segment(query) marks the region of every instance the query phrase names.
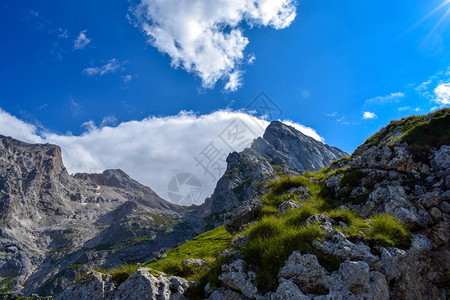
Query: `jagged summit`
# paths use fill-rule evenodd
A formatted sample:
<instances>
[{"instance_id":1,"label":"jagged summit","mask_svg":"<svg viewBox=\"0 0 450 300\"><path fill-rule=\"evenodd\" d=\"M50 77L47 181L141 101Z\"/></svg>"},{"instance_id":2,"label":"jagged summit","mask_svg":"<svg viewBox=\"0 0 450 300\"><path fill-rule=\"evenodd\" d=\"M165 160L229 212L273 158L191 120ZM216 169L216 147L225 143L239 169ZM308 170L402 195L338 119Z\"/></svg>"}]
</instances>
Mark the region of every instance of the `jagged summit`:
<instances>
[{"instance_id":1,"label":"jagged summit","mask_svg":"<svg viewBox=\"0 0 450 300\"><path fill-rule=\"evenodd\" d=\"M277 165L287 166L293 169L300 171L306 170L311 171L319 169L337 159L348 154L338 148L329 146L306 135L293 127L278 121L274 121L269 124L262 138L258 138L252 143L251 148L271 160Z\"/></svg>"},{"instance_id":2,"label":"jagged summit","mask_svg":"<svg viewBox=\"0 0 450 300\"><path fill-rule=\"evenodd\" d=\"M223 215L244 201L249 199L258 189L257 183L273 179L281 174L294 175L304 171L314 171L328 165L334 160L341 158L347 154L339 149L325 144L305 135L293 127L278 121L273 121L267 128L263 136L254 140L250 148L244 149L241 153L233 152L227 158L227 168L223 176L219 180L212 196L206 200L204 206L210 214L208 220L213 228L223 223Z\"/></svg>"}]
</instances>

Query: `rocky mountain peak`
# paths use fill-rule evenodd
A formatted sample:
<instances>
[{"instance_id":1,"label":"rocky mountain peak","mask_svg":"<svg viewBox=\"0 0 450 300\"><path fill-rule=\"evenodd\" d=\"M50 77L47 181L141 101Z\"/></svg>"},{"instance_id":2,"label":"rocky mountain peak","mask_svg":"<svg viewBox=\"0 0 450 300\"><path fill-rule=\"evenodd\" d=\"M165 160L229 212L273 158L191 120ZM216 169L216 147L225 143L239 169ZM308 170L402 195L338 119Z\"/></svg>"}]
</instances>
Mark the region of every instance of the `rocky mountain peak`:
<instances>
[{"instance_id":1,"label":"rocky mountain peak","mask_svg":"<svg viewBox=\"0 0 450 300\"><path fill-rule=\"evenodd\" d=\"M293 127L278 121L274 121L269 124L263 136L254 140L250 148L245 149L239 153L235 152L230 154L227 159L227 170L219 181L213 194L206 202L204 206L209 207L212 214L209 218L216 226L223 223L223 212L229 211L251 197L257 190L257 183L273 179L281 174L294 175L304 171L315 171L346 155L342 150L329 146L306 135Z\"/></svg>"},{"instance_id":2,"label":"rocky mountain peak","mask_svg":"<svg viewBox=\"0 0 450 300\"><path fill-rule=\"evenodd\" d=\"M270 160L272 164L279 165L284 165L289 167L298 171L306 170L311 171L319 169L337 159L348 154L337 148L332 147L304 134L293 127L278 121L273 121L267 128L262 138L258 138L252 143L251 148L258 152Z\"/></svg>"},{"instance_id":3,"label":"rocky mountain peak","mask_svg":"<svg viewBox=\"0 0 450 300\"><path fill-rule=\"evenodd\" d=\"M78 173L73 176L76 178L81 179L90 180L96 184L106 186L121 188L131 188L135 187L139 184L121 169L109 169L99 173Z\"/></svg>"}]
</instances>

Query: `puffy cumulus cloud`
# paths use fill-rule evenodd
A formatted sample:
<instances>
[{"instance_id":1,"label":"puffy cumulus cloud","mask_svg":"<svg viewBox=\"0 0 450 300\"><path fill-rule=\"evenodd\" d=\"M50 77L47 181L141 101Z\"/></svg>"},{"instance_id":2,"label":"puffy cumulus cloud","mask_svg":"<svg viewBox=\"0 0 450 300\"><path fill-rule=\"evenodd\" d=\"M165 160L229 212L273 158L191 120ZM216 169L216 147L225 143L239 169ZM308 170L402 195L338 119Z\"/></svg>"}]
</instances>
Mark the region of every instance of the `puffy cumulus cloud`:
<instances>
[{"instance_id":1,"label":"puffy cumulus cloud","mask_svg":"<svg viewBox=\"0 0 450 300\"><path fill-rule=\"evenodd\" d=\"M90 76L100 75L104 75L110 73L115 73L118 69L123 68L121 62L114 58L113 58L103 65L98 67L92 67L86 68L83 70L83 74ZM130 75L126 75L126 77L124 80L128 81L132 80ZM130 76L129 79L127 76Z\"/></svg>"},{"instance_id":2,"label":"puffy cumulus cloud","mask_svg":"<svg viewBox=\"0 0 450 300\"><path fill-rule=\"evenodd\" d=\"M197 115L191 112L181 112L177 115L165 117L149 117L139 121L123 122L116 126L105 126L105 124L116 124L115 117L107 117L102 121L103 125L97 126L91 121L84 124L86 131L79 136L58 134L44 131L39 133L36 127L0 110L0 134L11 136L24 141L56 144L62 148L63 159L69 173L84 172L101 172L106 169L117 168L122 169L138 181L149 186L164 198L169 200L167 190L168 184L173 177L181 173L192 173L200 180L202 187L201 202L211 194L217 181L226 169L225 157L232 151L241 151L250 144L253 139L262 135L269 122L254 117L241 112L222 110L205 115ZM316 139L324 140L312 129L288 120L287 123Z\"/></svg>"},{"instance_id":3,"label":"puffy cumulus cloud","mask_svg":"<svg viewBox=\"0 0 450 300\"><path fill-rule=\"evenodd\" d=\"M363 115L363 119L372 119L377 118L377 115L375 113L371 112L364 112Z\"/></svg>"},{"instance_id":4,"label":"puffy cumulus cloud","mask_svg":"<svg viewBox=\"0 0 450 300\"><path fill-rule=\"evenodd\" d=\"M130 17L137 26L141 28L148 38L149 42L161 52L166 53L171 57L171 63L174 68L181 67L187 71L195 74L201 78L203 87L210 88L214 86L219 79L227 80L225 90L234 91L240 86L241 76L239 70L244 58L244 50L249 42L243 34L242 23L245 22L251 26L270 26L276 29L281 29L289 26L296 17L296 0L221 0L217 1L205 0L139 0L131 9Z\"/></svg>"},{"instance_id":5,"label":"puffy cumulus cloud","mask_svg":"<svg viewBox=\"0 0 450 300\"><path fill-rule=\"evenodd\" d=\"M439 85L434 89L434 93L436 97L435 100L438 103L444 105L449 105L450 103L450 83L443 83Z\"/></svg>"},{"instance_id":6,"label":"puffy cumulus cloud","mask_svg":"<svg viewBox=\"0 0 450 300\"><path fill-rule=\"evenodd\" d=\"M74 49L79 50L83 49L92 41L86 35L86 30L82 31L81 31L76 39L75 38L74 45Z\"/></svg>"}]
</instances>

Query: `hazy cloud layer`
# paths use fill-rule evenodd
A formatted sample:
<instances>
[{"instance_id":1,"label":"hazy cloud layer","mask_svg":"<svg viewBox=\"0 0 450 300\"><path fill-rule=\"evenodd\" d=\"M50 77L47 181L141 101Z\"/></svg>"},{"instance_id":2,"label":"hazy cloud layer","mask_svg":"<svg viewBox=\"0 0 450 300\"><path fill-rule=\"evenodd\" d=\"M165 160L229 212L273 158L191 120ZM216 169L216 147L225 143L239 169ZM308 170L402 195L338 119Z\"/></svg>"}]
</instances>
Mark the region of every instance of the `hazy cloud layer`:
<instances>
[{"instance_id":1,"label":"hazy cloud layer","mask_svg":"<svg viewBox=\"0 0 450 300\"><path fill-rule=\"evenodd\" d=\"M0 134L13 137L28 142L54 143L62 148L64 163L70 173L83 172L101 172L105 169L114 168L121 168L134 178L152 188L163 197L167 199L167 186L169 182L175 175L185 172L194 174L200 180L203 189L201 197L201 201L212 193L217 179L224 173L226 166L225 158L232 151L242 151L255 138L262 135L268 122L256 118L240 112L226 111L219 111L206 115L199 116L189 112L182 112L175 116L163 117L149 117L139 121L124 122L114 127L106 126L96 126L92 121L85 124L86 132L79 136L63 135L43 131L39 133L36 127L0 110ZM287 121L286 123L319 140L323 140L314 130L297 123ZM108 116L103 120L103 125L116 123L114 116Z\"/></svg>"},{"instance_id":2,"label":"hazy cloud layer","mask_svg":"<svg viewBox=\"0 0 450 300\"><path fill-rule=\"evenodd\" d=\"M292 0L221 0L217 1L205 0L140 0L137 5L132 7L130 17L135 23L148 36L148 41L162 53L167 53L171 58L173 68L181 67L187 71L195 74L201 78L203 87L212 88L220 78L226 80L225 90L234 91L240 86L242 80L240 66L244 60L244 50L249 42L248 38L243 35L242 23L246 22L249 26L268 26L278 29L288 27L296 17L296 2ZM246 60L251 62L255 59L253 55Z\"/></svg>"}]
</instances>

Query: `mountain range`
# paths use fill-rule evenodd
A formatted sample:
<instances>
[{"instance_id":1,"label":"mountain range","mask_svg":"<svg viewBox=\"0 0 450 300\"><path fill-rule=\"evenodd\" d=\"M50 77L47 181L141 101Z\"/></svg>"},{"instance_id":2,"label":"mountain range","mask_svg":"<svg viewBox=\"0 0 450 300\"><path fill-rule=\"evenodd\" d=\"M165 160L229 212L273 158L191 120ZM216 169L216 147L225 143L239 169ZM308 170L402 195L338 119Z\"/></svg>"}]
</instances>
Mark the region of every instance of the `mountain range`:
<instances>
[{"instance_id":1,"label":"mountain range","mask_svg":"<svg viewBox=\"0 0 450 300\"><path fill-rule=\"evenodd\" d=\"M9 137L0 136L0 189L1 199L0 214L2 222L1 229L0 268L1 286L4 293L38 294L44 296L57 295L76 280L79 275L96 268L109 268L128 262L148 262L158 258L164 252L205 231L224 224L224 215L251 198L259 190L257 182L264 182L282 175L296 175L303 171L317 170L346 155L343 151L325 144L303 134L294 128L279 122L272 122L267 128L263 137L257 138L249 148L240 153L231 153L227 159L227 170L218 182L213 194L200 206L185 207L173 204L161 198L150 188L138 183L121 170L107 170L100 174L79 174L69 175L62 161L61 150L58 146L47 144L28 144Z\"/></svg>"}]
</instances>

